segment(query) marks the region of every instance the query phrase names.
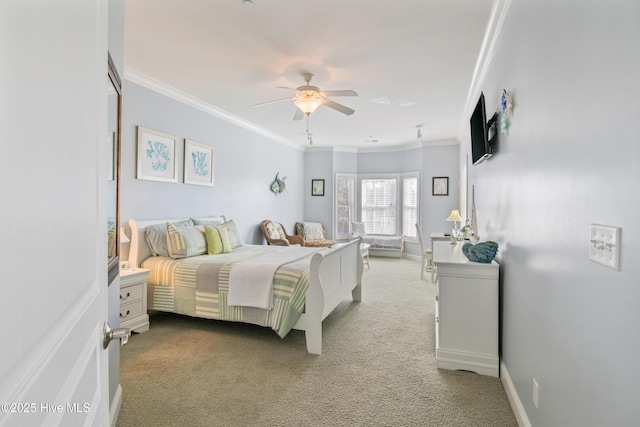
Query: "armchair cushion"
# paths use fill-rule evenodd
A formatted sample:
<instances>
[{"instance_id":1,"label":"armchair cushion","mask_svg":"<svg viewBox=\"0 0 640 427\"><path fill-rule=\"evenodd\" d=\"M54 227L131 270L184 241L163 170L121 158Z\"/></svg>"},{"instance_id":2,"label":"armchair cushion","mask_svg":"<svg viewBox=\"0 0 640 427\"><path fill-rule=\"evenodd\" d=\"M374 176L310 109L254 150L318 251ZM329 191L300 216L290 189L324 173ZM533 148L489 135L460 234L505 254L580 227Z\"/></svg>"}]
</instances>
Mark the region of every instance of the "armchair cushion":
<instances>
[{"instance_id":1,"label":"armchair cushion","mask_svg":"<svg viewBox=\"0 0 640 427\"><path fill-rule=\"evenodd\" d=\"M282 227L279 223L272 222L268 222L265 227L267 232L268 237L273 240L280 239L286 239L285 234Z\"/></svg>"},{"instance_id":2,"label":"armchair cushion","mask_svg":"<svg viewBox=\"0 0 640 427\"><path fill-rule=\"evenodd\" d=\"M280 223L268 220L264 220L261 224L261 229L268 245L278 245L282 246L297 245L303 245L303 240L301 236L289 235Z\"/></svg>"},{"instance_id":3,"label":"armchair cushion","mask_svg":"<svg viewBox=\"0 0 640 427\"><path fill-rule=\"evenodd\" d=\"M335 242L326 238L326 229L322 223L312 222L296 223L296 233L303 238L303 246L312 247L332 247L335 243Z\"/></svg>"},{"instance_id":4,"label":"armchair cushion","mask_svg":"<svg viewBox=\"0 0 640 427\"><path fill-rule=\"evenodd\" d=\"M324 228L321 223L309 222L302 223L303 237L306 240L324 240L326 239L325 235Z\"/></svg>"}]
</instances>

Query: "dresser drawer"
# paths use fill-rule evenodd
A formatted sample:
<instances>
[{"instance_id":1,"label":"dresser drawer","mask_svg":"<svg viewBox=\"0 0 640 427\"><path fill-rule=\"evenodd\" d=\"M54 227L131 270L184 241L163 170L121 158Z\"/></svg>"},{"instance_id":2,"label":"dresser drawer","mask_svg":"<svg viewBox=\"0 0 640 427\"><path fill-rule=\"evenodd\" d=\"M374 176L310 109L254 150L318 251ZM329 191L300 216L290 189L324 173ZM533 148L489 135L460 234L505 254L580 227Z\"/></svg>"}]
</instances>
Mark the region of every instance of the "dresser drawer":
<instances>
[{"instance_id":1,"label":"dresser drawer","mask_svg":"<svg viewBox=\"0 0 640 427\"><path fill-rule=\"evenodd\" d=\"M126 287L120 288L120 305L126 304L129 302L141 299L143 295L143 283L138 283L140 284L133 285Z\"/></svg>"},{"instance_id":2,"label":"dresser drawer","mask_svg":"<svg viewBox=\"0 0 640 427\"><path fill-rule=\"evenodd\" d=\"M144 314L145 314L142 300L138 300L127 304L121 304L120 309L120 321L121 323L129 321L137 318Z\"/></svg>"}]
</instances>

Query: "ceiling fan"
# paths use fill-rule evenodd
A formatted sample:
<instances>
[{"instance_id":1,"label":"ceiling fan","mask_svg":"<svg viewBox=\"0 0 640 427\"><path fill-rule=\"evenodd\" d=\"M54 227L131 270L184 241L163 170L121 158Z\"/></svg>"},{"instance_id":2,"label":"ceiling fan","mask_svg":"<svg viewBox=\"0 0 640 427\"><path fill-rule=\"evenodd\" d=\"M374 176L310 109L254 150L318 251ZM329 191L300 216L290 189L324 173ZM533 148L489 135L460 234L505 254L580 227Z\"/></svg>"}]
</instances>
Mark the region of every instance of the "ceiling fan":
<instances>
[{"instance_id":1,"label":"ceiling fan","mask_svg":"<svg viewBox=\"0 0 640 427\"><path fill-rule=\"evenodd\" d=\"M305 72L301 74L307 84L294 89L286 87L278 87L297 91L295 96L286 98L279 99L257 104L253 107L261 106L278 102L292 100L297 108L293 120L299 120L303 118L305 114L308 116L314 112L319 106L323 105L347 115L352 115L355 110L333 101L327 98L329 96L357 96L356 92L352 90L344 90L322 91L317 87L309 85L314 74Z\"/></svg>"}]
</instances>

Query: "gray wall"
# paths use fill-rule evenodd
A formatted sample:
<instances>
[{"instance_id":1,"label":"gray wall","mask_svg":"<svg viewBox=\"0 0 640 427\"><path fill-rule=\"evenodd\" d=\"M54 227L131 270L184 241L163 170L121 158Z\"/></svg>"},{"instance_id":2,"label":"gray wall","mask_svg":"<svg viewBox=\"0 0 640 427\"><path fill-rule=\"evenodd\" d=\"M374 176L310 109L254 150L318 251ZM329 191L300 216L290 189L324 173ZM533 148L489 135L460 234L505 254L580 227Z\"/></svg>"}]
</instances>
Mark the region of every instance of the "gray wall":
<instances>
[{"instance_id":1,"label":"gray wall","mask_svg":"<svg viewBox=\"0 0 640 427\"><path fill-rule=\"evenodd\" d=\"M636 236L640 235L640 77L640 2L619 0L600 2L538 0L534 1L513 1L498 43L480 88L486 94L488 110L497 112L503 87L513 92L515 108L509 135L500 134L499 153L479 166L469 166L469 184L475 184L480 237L500 242L502 310L502 357L532 426L628 426L640 423L638 355L640 351L640 279L640 245ZM620 272L589 261L589 226L593 223L622 227ZM539 410L532 403L532 384L534 376L539 384ZM461 140L461 159L468 153L469 139Z\"/></svg>"},{"instance_id":2,"label":"gray wall","mask_svg":"<svg viewBox=\"0 0 640 427\"><path fill-rule=\"evenodd\" d=\"M121 203L121 219L126 222L129 218L144 219L199 216L222 214L236 222L246 243L261 244L264 240L258 225L263 219L280 220L291 233L294 222L303 217L305 184L303 152L273 141L161 94L125 80L124 85L122 142ZM167 183L136 179L136 142L138 125L178 137L178 183ZM184 138L214 147L215 165L213 187L183 184ZM270 186L279 171L280 178L286 177L286 191L277 196L270 191Z\"/></svg>"},{"instance_id":3,"label":"gray wall","mask_svg":"<svg viewBox=\"0 0 640 427\"><path fill-rule=\"evenodd\" d=\"M427 144L418 148L396 151L360 153L358 157L358 174L420 172L420 191L421 195L420 220L425 241L429 241L429 235L434 232L449 232L452 228L452 223L445 221L452 209L460 209L459 181L460 177L459 156L459 145L453 141L441 141L443 145ZM434 177L449 177L449 196L432 196L432 178ZM407 254L420 255L419 244L407 242L405 248Z\"/></svg>"}]
</instances>

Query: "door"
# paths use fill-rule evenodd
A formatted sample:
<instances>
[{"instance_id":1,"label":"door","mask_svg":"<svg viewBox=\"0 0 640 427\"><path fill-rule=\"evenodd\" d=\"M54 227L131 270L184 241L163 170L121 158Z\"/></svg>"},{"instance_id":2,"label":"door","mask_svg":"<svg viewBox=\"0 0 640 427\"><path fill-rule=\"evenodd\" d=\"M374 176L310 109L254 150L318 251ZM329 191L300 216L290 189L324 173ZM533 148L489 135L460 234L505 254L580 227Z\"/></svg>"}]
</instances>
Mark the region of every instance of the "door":
<instances>
[{"instance_id":1,"label":"door","mask_svg":"<svg viewBox=\"0 0 640 427\"><path fill-rule=\"evenodd\" d=\"M0 38L0 117L2 133L0 148L0 336L0 426L109 425L107 368L108 352L102 346L103 325L107 317L107 223L105 201L107 169L106 163L106 89L107 61L106 0L66 0L52 3L47 0L20 1L10 0L0 6L0 26L4 35Z\"/></svg>"}]
</instances>

